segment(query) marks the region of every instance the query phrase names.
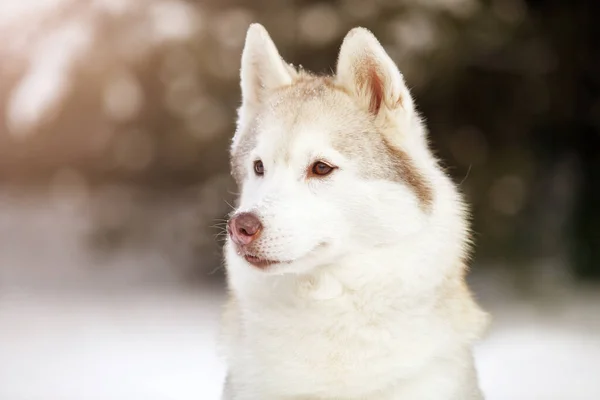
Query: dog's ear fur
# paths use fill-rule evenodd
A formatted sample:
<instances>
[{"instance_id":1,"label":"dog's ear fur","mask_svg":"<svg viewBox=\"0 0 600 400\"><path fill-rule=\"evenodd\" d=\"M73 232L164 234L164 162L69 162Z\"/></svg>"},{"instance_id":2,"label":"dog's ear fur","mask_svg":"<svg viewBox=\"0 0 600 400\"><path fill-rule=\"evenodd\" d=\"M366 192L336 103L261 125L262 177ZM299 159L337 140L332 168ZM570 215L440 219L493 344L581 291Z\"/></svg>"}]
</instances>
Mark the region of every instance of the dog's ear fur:
<instances>
[{"instance_id":1,"label":"dog's ear fur","mask_svg":"<svg viewBox=\"0 0 600 400\"><path fill-rule=\"evenodd\" d=\"M291 85L297 73L294 67L285 63L265 28L257 23L252 23L248 29L241 60L240 82L242 98L242 103L238 110L237 128L232 141L232 153L238 145L250 121L253 117L264 100L269 91L282 86Z\"/></svg>"},{"instance_id":2,"label":"dog's ear fur","mask_svg":"<svg viewBox=\"0 0 600 400\"><path fill-rule=\"evenodd\" d=\"M385 110L393 112L403 110L407 116L413 115L414 107L410 93L398 68L372 33L364 28L353 28L346 36L341 47L338 59L336 78L338 84L345 88L358 99L361 104L374 115L378 115Z\"/></svg>"},{"instance_id":3,"label":"dog's ear fur","mask_svg":"<svg viewBox=\"0 0 600 400\"><path fill-rule=\"evenodd\" d=\"M290 85L295 75L295 70L282 59L276 47L265 28L261 25L257 23L252 23L248 29L241 61L241 77L242 107L255 107L259 105L268 91L281 86Z\"/></svg>"}]
</instances>

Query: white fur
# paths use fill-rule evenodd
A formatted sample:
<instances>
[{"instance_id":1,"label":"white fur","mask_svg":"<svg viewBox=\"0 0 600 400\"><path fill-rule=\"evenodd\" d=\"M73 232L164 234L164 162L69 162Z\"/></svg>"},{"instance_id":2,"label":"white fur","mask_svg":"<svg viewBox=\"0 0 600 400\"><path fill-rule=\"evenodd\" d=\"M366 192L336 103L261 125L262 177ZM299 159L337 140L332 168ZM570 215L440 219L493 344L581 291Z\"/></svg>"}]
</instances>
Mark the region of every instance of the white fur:
<instances>
[{"instance_id":1,"label":"white fur","mask_svg":"<svg viewBox=\"0 0 600 400\"><path fill-rule=\"evenodd\" d=\"M255 24L250 27L242 60L241 81L243 100L232 151L246 171L236 212L251 211L259 215L265 227L257 247L261 257L286 262L265 270L256 269L238 255L230 240L225 247L230 298L223 320L223 348L229 371L223 399L230 400L481 400L470 348L485 326L486 317L473 301L463 282L467 229L463 205L454 185L439 167L427 147L424 130L399 71L374 37L364 29L353 29L342 44L336 80L357 98L355 103L347 96L332 97L340 105L330 108L318 100L307 99L307 113L295 115L295 104L279 104L268 96L275 88L293 85L296 76L282 60L264 28ZM383 115L374 118L390 118L400 131L389 139L413 157L414 164L434 190L431 207L426 209L408 184L364 177L361 173L365 167L333 147L335 129L361 123L358 119L340 117L339 111L364 106L361 96L370 96L369 89L355 90L355 65L364 61L371 56L386 83ZM340 167L326 179L306 179L305 170L316 159L324 159ZM235 153L248 126L256 117L256 144L247 154ZM262 159L266 173L261 178L254 175L251 168L255 159ZM401 96L401 108L395 105Z\"/></svg>"},{"instance_id":2,"label":"white fur","mask_svg":"<svg viewBox=\"0 0 600 400\"><path fill-rule=\"evenodd\" d=\"M252 24L248 30L244 48L242 55L241 86L242 97L243 103L240 109L240 122L245 123L249 122L243 116L253 113L263 100L264 93L269 90L277 87L291 84L294 72L283 60L279 54L275 45L270 38L264 27L258 24ZM233 144L235 146L238 138L236 134Z\"/></svg>"}]
</instances>

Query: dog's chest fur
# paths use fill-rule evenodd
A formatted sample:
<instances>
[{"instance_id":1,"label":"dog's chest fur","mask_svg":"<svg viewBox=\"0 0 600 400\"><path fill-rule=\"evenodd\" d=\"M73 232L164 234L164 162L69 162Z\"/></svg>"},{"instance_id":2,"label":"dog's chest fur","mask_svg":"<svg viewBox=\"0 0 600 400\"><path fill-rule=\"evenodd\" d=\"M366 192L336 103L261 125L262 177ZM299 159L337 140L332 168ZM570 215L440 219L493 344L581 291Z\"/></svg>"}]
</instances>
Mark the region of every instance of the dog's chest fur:
<instances>
[{"instance_id":1,"label":"dog's chest fur","mask_svg":"<svg viewBox=\"0 0 600 400\"><path fill-rule=\"evenodd\" d=\"M383 399L397 391L396 386L404 384L431 367L442 367L447 356L449 360L464 349L456 346L458 335L445 313L431 296L407 299L402 297L392 283L383 282L373 290L354 291L345 287L334 276L326 275L319 277L282 279L274 286L254 288L247 298L229 304L229 348L233 351L230 362L232 372L235 376L238 395L235 399ZM255 295L262 290L270 290L268 296Z\"/></svg>"}]
</instances>

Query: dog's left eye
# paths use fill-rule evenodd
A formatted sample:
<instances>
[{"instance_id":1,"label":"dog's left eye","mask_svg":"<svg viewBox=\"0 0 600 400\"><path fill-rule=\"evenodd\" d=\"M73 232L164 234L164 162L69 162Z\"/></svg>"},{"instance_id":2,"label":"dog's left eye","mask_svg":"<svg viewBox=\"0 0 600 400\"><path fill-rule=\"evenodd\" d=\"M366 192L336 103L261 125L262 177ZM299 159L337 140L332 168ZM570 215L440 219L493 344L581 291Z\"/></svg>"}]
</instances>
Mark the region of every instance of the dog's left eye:
<instances>
[{"instance_id":1,"label":"dog's left eye","mask_svg":"<svg viewBox=\"0 0 600 400\"><path fill-rule=\"evenodd\" d=\"M253 165L254 171L257 176L263 176L264 174L264 166L262 161L260 160L256 160Z\"/></svg>"},{"instance_id":2,"label":"dog's left eye","mask_svg":"<svg viewBox=\"0 0 600 400\"><path fill-rule=\"evenodd\" d=\"M316 161L312 166L309 175L310 176L322 177L328 175L336 168L332 166L321 161Z\"/></svg>"}]
</instances>

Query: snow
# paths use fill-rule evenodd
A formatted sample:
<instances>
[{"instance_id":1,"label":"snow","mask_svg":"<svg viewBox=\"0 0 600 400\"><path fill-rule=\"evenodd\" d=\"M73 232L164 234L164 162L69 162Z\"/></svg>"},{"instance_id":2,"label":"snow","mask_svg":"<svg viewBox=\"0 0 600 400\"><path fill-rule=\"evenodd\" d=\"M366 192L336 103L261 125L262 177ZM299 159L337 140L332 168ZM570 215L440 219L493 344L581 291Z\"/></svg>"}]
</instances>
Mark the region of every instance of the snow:
<instances>
[{"instance_id":1,"label":"snow","mask_svg":"<svg viewBox=\"0 0 600 400\"><path fill-rule=\"evenodd\" d=\"M100 400L219 399L225 369L215 351L215 343L220 296L207 289L209 293L159 293L155 291L138 295L119 294L110 296L53 294L45 296L3 296L0 311L0 398L8 400L59 400Z\"/></svg>"},{"instance_id":2,"label":"snow","mask_svg":"<svg viewBox=\"0 0 600 400\"><path fill-rule=\"evenodd\" d=\"M192 289L171 288L135 290L46 292L5 292L0 300L0 398L10 400L86 399L93 400L168 400L218 400L224 376L224 367L216 349L217 323L223 293L220 287L206 287ZM548 323L534 318L512 324L500 317L497 326L477 350L477 361L482 385L489 400L591 400L600 398L600 384L597 376L600 366L600 336L582 327ZM505 310L503 315L511 315L511 310Z\"/></svg>"},{"instance_id":3,"label":"snow","mask_svg":"<svg viewBox=\"0 0 600 400\"><path fill-rule=\"evenodd\" d=\"M518 399L571 400L590 400L600 398L600 384L597 377L600 365L600 339L597 334L581 332L570 328L544 327L515 327L496 333L481 346L478 353L478 365L481 372L481 384L487 395L488 400Z\"/></svg>"}]
</instances>

